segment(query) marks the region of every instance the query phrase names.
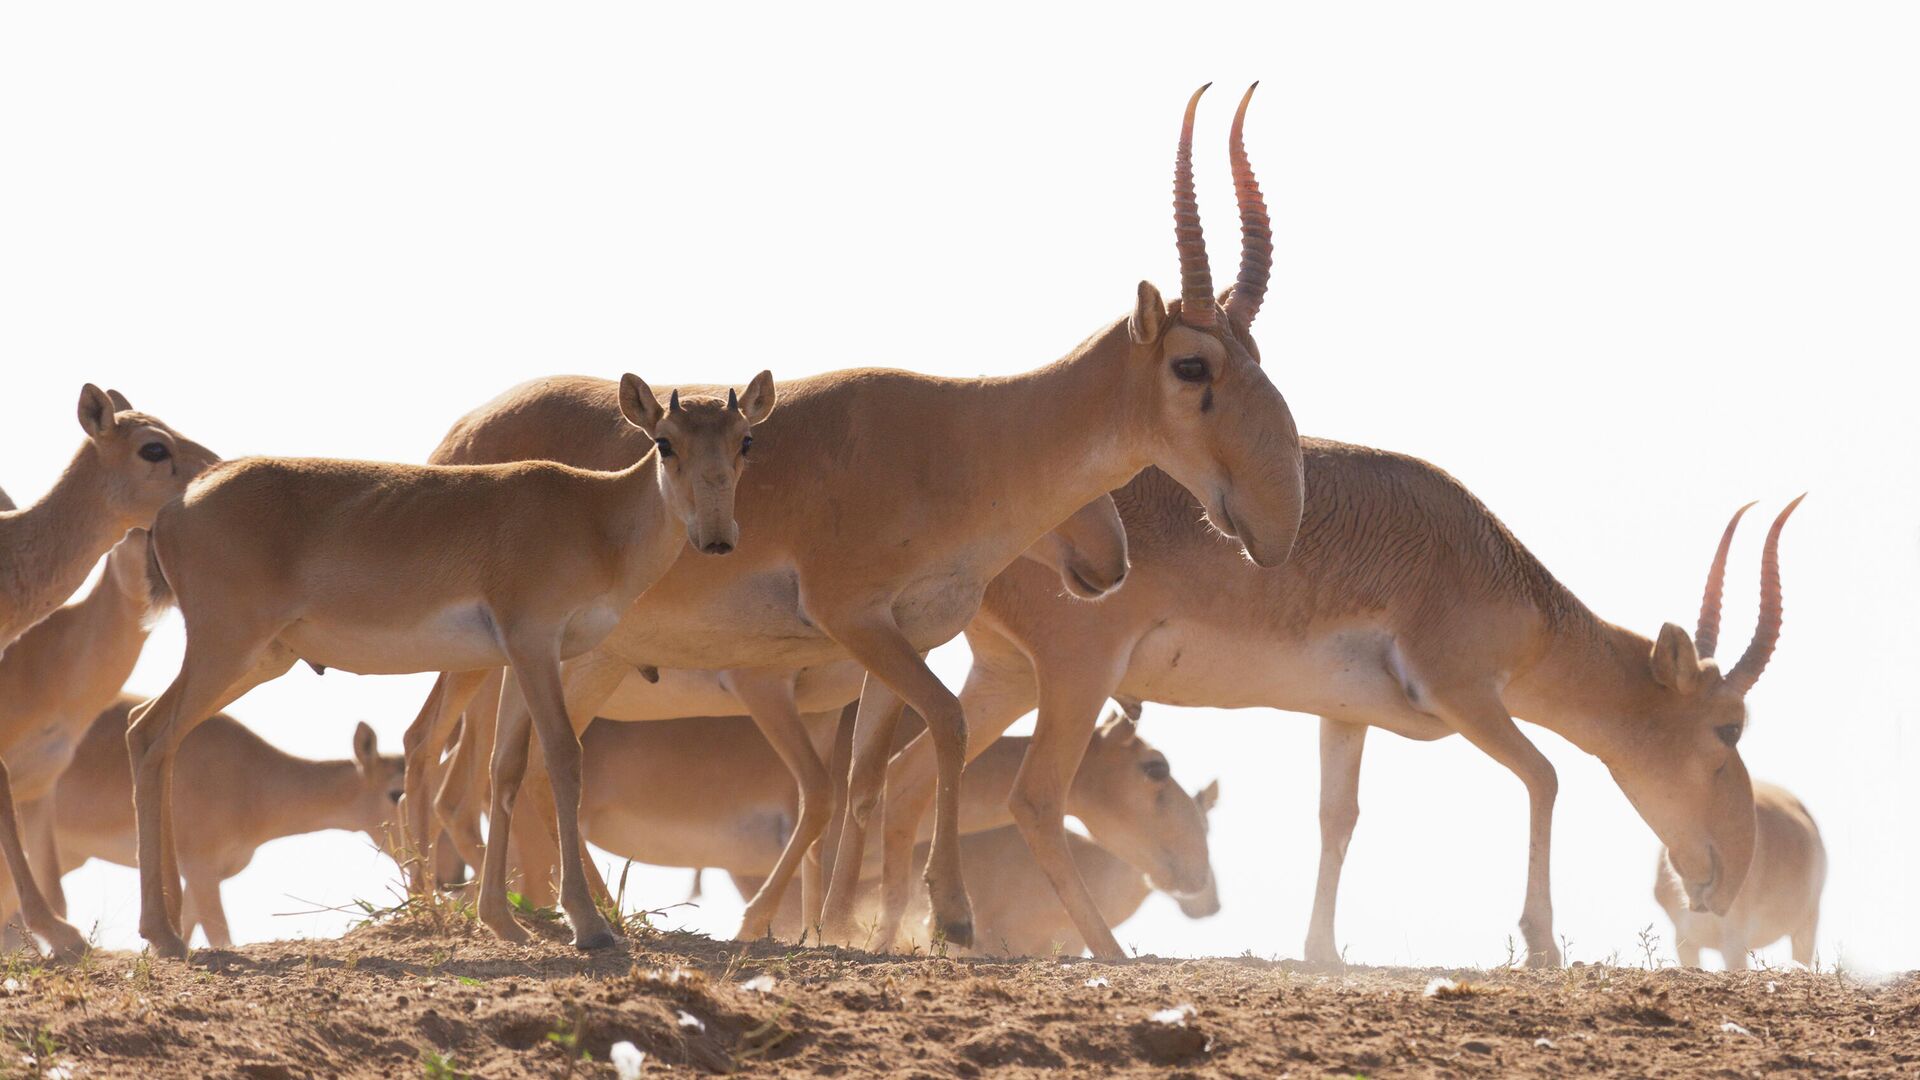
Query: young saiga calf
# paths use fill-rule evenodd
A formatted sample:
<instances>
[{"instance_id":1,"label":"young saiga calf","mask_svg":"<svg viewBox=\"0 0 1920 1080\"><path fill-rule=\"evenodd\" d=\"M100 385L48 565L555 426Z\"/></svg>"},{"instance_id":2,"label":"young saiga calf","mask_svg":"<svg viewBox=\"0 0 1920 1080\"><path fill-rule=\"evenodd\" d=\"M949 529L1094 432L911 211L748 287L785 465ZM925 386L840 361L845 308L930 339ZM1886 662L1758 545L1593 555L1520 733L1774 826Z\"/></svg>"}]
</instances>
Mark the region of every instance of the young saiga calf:
<instances>
[{"instance_id":1,"label":"young saiga calf","mask_svg":"<svg viewBox=\"0 0 1920 1080\"><path fill-rule=\"evenodd\" d=\"M1819 829L1804 805L1788 791L1770 783L1755 782L1755 852L1746 882L1725 914L1689 909L1684 889L1667 852L1663 850L1656 872L1654 896L1674 925L1676 952L1683 967L1699 967L1702 948L1718 950L1728 971L1747 970L1749 950L1761 949L1784 937L1791 938L1792 958L1803 966L1811 967L1828 860Z\"/></svg>"},{"instance_id":2,"label":"young saiga calf","mask_svg":"<svg viewBox=\"0 0 1920 1080\"><path fill-rule=\"evenodd\" d=\"M362 674L511 668L539 724L550 771L577 779L580 748L567 723L559 664L596 646L687 547L716 555L730 552L738 538L733 496L752 441L749 431L775 409L771 374L763 371L742 395L660 404L643 381L629 373L619 383L617 413L659 447L618 472L595 472L548 462L456 467L277 458L245 459L213 468L158 515L152 537L153 577L177 596L188 638L181 673L160 697L136 710L126 738L132 759L142 888L141 932L161 956L184 957L170 794L173 757L182 739L199 723L254 686L277 677L299 660ZM599 917L582 887L565 898L569 915ZM573 807L561 807L562 842L578 841ZM589 946L610 944L612 933L602 919Z\"/></svg>"},{"instance_id":3,"label":"young saiga calf","mask_svg":"<svg viewBox=\"0 0 1920 1080\"><path fill-rule=\"evenodd\" d=\"M184 891L181 932L190 939L196 925L204 928L209 945L222 949L233 944L220 894L221 883L245 870L259 847L274 839L330 829L363 832L391 857L398 857L391 842L403 763L399 755L380 755L374 731L363 722L354 729L351 758L317 761L286 754L225 713L213 715L182 741L176 761L176 814L187 824L177 838ZM51 795L24 809L36 871L45 874L49 898L64 916L67 908L58 878L92 857L125 866L138 865L132 779L125 738L129 714L144 699L125 694L95 720Z\"/></svg>"},{"instance_id":4,"label":"young saiga calf","mask_svg":"<svg viewBox=\"0 0 1920 1080\"><path fill-rule=\"evenodd\" d=\"M211 451L183 437L155 417L133 410L125 395L86 384L81 391L77 416L87 439L52 489L35 504L18 511L0 494L0 604L0 652L27 629L51 613L79 587L98 560L131 529L148 525L162 505L178 496L195 476L218 459Z\"/></svg>"}]
</instances>

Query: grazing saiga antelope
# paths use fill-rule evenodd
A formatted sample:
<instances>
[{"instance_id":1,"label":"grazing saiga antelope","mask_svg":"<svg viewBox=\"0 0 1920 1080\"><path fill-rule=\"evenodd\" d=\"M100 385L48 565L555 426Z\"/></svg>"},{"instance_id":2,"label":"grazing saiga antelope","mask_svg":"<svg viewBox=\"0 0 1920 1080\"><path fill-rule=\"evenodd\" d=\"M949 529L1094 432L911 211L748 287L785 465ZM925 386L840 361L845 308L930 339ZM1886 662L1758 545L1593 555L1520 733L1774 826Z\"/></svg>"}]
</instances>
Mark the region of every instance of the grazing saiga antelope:
<instances>
[{"instance_id":1,"label":"grazing saiga antelope","mask_svg":"<svg viewBox=\"0 0 1920 1080\"><path fill-rule=\"evenodd\" d=\"M838 660L786 672L759 670L630 669L598 710L600 720L649 721L750 712L770 745L785 746L793 759L792 778L804 802L830 804L829 779L815 752L790 731L798 715L837 709L858 697L866 673L856 661ZM1023 552L1021 557L1051 570L1070 595L1096 601L1121 583L1127 570L1125 532L1111 499L1103 493ZM482 684L467 715L476 722L461 727L461 740L444 769L431 805L463 858L476 867L484 861L479 822L482 805L468 799L487 790L474 774L491 751L500 686ZM409 782L422 791L428 774L474 676L443 676L408 733ZM796 847L791 859L805 857L803 888L808 911L817 913L822 897L817 848ZM435 452L436 463L454 463L481 449L461 438ZM433 835L426 818L426 799L410 800L409 835ZM530 775L536 808L549 802L543 769L535 767ZM579 467L610 467L615 461L556 459ZM484 447L489 457L512 452L502 445ZM758 937L768 927L750 924L745 934ZM531 881L522 887L531 896L543 890ZM757 909L769 911L778 898L772 898Z\"/></svg>"},{"instance_id":2,"label":"grazing saiga antelope","mask_svg":"<svg viewBox=\"0 0 1920 1080\"><path fill-rule=\"evenodd\" d=\"M1261 566L1279 565L1292 549L1303 495L1297 432L1285 401L1258 364L1249 326L1266 284L1272 246L1256 193L1239 183L1245 239L1240 277L1222 302L1215 297L1191 188L1191 131L1198 94L1188 107L1176 161L1176 231L1183 284L1181 298L1169 305L1149 282L1138 285L1133 310L1051 365L1010 378L947 379L889 370L848 370L782 385L780 412L756 434L771 459L742 478L739 512L746 544L728 560L683 560L639 600L595 654L568 665L567 698L574 729L584 729L610 691L635 667L793 670L850 656L868 671L857 725L870 742L887 743L903 700L925 719L937 759L933 843L927 870L939 933L963 946L973 934L956 848L961 770L967 755L967 722L959 702L928 669L921 654L959 633L973 617L989 582L1048 530L1152 464L1190 490L1211 524ZM557 458L619 435L590 420L605 409L613 387L595 380L556 378L516 389L462 421L461 430ZM509 692L502 697L479 911L483 921L508 940L524 939L506 901L504 845L526 758L528 714ZM577 773L552 768L561 814L565 880L585 875L567 820L578 797ZM578 941L601 941L604 923L581 893L569 912ZM795 833L803 850L825 829L829 807L804 805ZM795 865L780 866L760 898L779 895ZM864 821L870 802L853 805L844 834Z\"/></svg>"},{"instance_id":3,"label":"grazing saiga antelope","mask_svg":"<svg viewBox=\"0 0 1920 1080\"><path fill-rule=\"evenodd\" d=\"M196 475L218 458L204 447L181 436L158 419L133 409L123 394L87 384L81 390L77 417L88 439L52 488L37 502L23 510L13 510L10 500L0 507L0 651L71 596L103 555L132 528L148 526L161 506L178 496Z\"/></svg>"},{"instance_id":4,"label":"grazing saiga antelope","mask_svg":"<svg viewBox=\"0 0 1920 1080\"><path fill-rule=\"evenodd\" d=\"M42 880L32 870L23 844L22 809L51 792L95 716L114 699L133 670L148 634L149 595L146 574L147 531L135 528L109 552L101 576L83 599L58 609L21 635L0 659L0 845L12 889L0 882L0 896L15 895L27 928L47 942L58 959L72 959L87 950L85 936L59 917ZM0 900L0 908L13 909L13 899Z\"/></svg>"},{"instance_id":5,"label":"grazing saiga antelope","mask_svg":"<svg viewBox=\"0 0 1920 1080\"><path fill-rule=\"evenodd\" d=\"M1102 703L1112 695L1189 706L1274 708L1322 716L1321 862L1306 956L1334 963L1333 911L1339 872L1357 814L1359 754L1369 725L1424 741L1459 733L1521 778L1529 798L1529 861L1521 926L1531 964L1556 966L1548 872L1551 812L1558 784L1552 766L1514 724L1516 715L1549 728L1606 763L1627 798L1668 848L1693 906L1724 914L1739 892L1753 847L1752 792L1737 745L1745 725L1745 699L1772 655L1781 627L1778 537L1797 499L1775 521L1762 554L1760 623L1746 652L1724 675L1714 659L1730 524L1714 557L1696 637L1669 623L1652 640L1599 619L1547 571L1485 506L1449 475L1410 456L1304 438L1307 502L1294 556L1284 568L1255 568L1196 524L1200 507L1165 475L1148 471L1114 496L1127 526L1133 563L1128 585L1093 613L1054 603L1018 566L994 583L968 636L974 660L962 697L975 738L989 739L1038 704L1039 722L1011 809L1082 934L1101 958L1122 955L1062 854L1060 770L1070 769ZM905 917L910 850L927 800L928 748L910 744L892 763L886 786L883 944Z\"/></svg>"},{"instance_id":6,"label":"grazing saiga antelope","mask_svg":"<svg viewBox=\"0 0 1920 1080\"><path fill-rule=\"evenodd\" d=\"M732 501L754 427L775 410L771 375L763 371L740 396L660 403L642 380L629 373L593 423L603 429L620 420L654 439L659 448L618 471L598 472L546 462L454 467L279 458L246 459L212 468L156 518L150 550L154 585L172 590L186 622L187 642L180 674L160 697L136 710L126 738L133 763L142 893L141 931L160 956L183 957L169 781L175 749L193 727L255 685L279 676L298 660L365 674L512 668L543 727L549 769L578 773L578 743L567 729L559 663L596 646L630 606L688 548L723 555L739 539ZM562 807L563 844L573 827L573 807ZM571 900L590 905L582 889Z\"/></svg>"},{"instance_id":7,"label":"grazing saiga antelope","mask_svg":"<svg viewBox=\"0 0 1920 1080\"><path fill-rule=\"evenodd\" d=\"M212 947L226 948L233 944L220 894L221 883L245 870L259 847L274 839L331 829L363 832L391 857L398 857L390 839L399 797L403 763L399 755L380 755L375 732L363 722L354 731L350 759L310 761L278 749L223 712L208 718L181 742L176 761L176 815L189 824L178 836L179 864L185 883L181 930L189 939L198 924ZM49 897L65 915L65 901L58 884L63 869L77 868L91 857L126 866L138 865L132 777L125 741L128 716L145 699L125 694L93 723L51 796L25 811L37 870L47 875Z\"/></svg>"},{"instance_id":8,"label":"grazing saiga antelope","mask_svg":"<svg viewBox=\"0 0 1920 1080\"><path fill-rule=\"evenodd\" d=\"M1730 908L1723 915L1691 909L1668 853L1662 852L1656 871L1654 896L1674 925L1676 953L1682 966L1699 967L1702 948L1719 951L1727 971L1747 970L1749 951L1763 948L1784 937L1790 938L1793 959L1804 966L1812 966L1821 897L1827 873L1827 857L1820 831L1802 802L1785 789L1769 783L1754 783L1756 826L1754 852L1748 878Z\"/></svg>"}]
</instances>

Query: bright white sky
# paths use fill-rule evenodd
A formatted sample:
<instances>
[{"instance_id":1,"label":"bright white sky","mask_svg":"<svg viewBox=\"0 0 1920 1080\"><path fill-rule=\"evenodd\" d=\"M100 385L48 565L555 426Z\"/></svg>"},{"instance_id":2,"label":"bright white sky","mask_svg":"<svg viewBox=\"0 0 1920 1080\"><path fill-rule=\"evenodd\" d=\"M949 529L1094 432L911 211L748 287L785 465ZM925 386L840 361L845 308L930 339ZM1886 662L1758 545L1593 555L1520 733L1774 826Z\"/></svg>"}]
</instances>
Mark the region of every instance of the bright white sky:
<instances>
[{"instance_id":1,"label":"bright white sky","mask_svg":"<svg viewBox=\"0 0 1920 1080\"><path fill-rule=\"evenodd\" d=\"M1751 701L1750 769L1806 798L1833 858L1820 951L1866 969L1920 966L1910 900L1920 882L1908 668L1915 653L1920 513L1908 395L1920 349L1920 156L1913 139L1920 12L1895 4L1582 5L1516 3L1120 8L971 4L956 9L575 5L32 5L0 13L0 401L0 484L23 503L45 490L78 443L73 404L85 379L111 386L227 456L276 452L420 461L455 417L517 380L553 372L733 381L879 363L953 375L1014 372L1048 362L1128 307L1137 278L1177 289L1168 189L1179 112L1193 86L1218 79L1198 131L1200 195L1222 280L1236 251L1224 132L1239 88L1263 79L1248 133L1279 237L1274 283L1258 331L1269 369L1306 432L1418 453L1461 477L1595 610L1643 632L1693 619L1713 542L1734 506L1812 492L1785 541L1786 636ZM1522 904L1524 793L1516 780L1459 740L1419 745L1373 735L1339 930L1356 962L1499 963ZM1315 721L1295 714L1156 708L1144 725L1188 787L1222 779L1213 846L1226 909L1197 924L1159 897L1119 935L1162 954L1300 955L1317 853ZM1561 773L1554 867L1558 927L1574 959L1637 958L1636 931L1661 919L1649 893L1656 844L1596 761L1534 728ZM272 914L383 894L395 875L357 838L336 833L273 844L225 892L243 939L328 932L345 920ZM233 710L282 746L342 757L359 717L395 747L428 682L299 672L253 693ZM69 879L77 919L115 946L135 942L132 872L92 867ZM1750 529L1730 571L1726 640L1741 648L1751 624L1760 528ZM155 634L131 686L156 693L177 669L178 617ZM648 902L679 900L685 873L643 877ZM730 932L738 907L711 897L694 924ZM938 654L957 687L965 648Z\"/></svg>"}]
</instances>

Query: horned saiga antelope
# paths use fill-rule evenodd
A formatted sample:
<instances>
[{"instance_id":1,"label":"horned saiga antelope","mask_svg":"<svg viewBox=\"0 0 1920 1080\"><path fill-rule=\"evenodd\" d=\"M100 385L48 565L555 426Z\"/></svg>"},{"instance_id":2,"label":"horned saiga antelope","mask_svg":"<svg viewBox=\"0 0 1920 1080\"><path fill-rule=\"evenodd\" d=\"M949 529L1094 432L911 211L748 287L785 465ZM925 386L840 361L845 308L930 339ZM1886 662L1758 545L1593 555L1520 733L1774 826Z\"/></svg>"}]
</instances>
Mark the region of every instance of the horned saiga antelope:
<instances>
[{"instance_id":1,"label":"horned saiga antelope","mask_svg":"<svg viewBox=\"0 0 1920 1080\"><path fill-rule=\"evenodd\" d=\"M636 604L595 654L569 665L567 698L575 731L592 721L601 700L635 667L790 671L851 656L868 671L858 724L872 742L887 743L902 700L925 718L938 760L933 838L927 873L939 932L959 945L973 936L956 847L960 776L967 750L967 722L957 698L929 671L920 654L958 634L973 617L989 582L1038 539L1074 512L1153 464L1184 485L1233 549L1268 567L1286 560L1299 525L1303 485L1295 426L1285 401L1259 365L1249 326L1266 285L1272 250L1263 209L1241 184L1244 244L1240 277L1221 301L1214 293L1191 182L1191 120L1198 93L1188 107L1175 165L1175 219L1183 292L1171 305L1150 283L1139 283L1132 310L1047 367L1007 378L945 379L892 370L851 370L781 384L781 410L755 434L769 460L743 477L739 501L743 547L727 560L683 560ZM461 422L474 439L511 433L516 452L559 458L582 441L621 438L587 418L603 413L613 387L592 379L555 379L522 388ZM522 938L505 898L505 840L526 759L527 711L503 694L480 917L506 938ZM566 909L580 942L601 941L604 921L583 899ZM808 844L825 828L829 812L805 813L796 831ZM578 777L555 770L556 799L578 805ZM565 878L583 876L576 839L565 837ZM848 828L863 823L872 800L852 807Z\"/></svg>"},{"instance_id":2,"label":"horned saiga antelope","mask_svg":"<svg viewBox=\"0 0 1920 1080\"><path fill-rule=\"evenodd\" d=\"M153 416L133 410L125 395L86 384L79 395L78 418L87 439L55 484L38 502L16 511L9 500L0 510L0 651L32 625L48 615L77 590L97 561L131 529L148 525L161 506L179 495L198 473L218 459L210 450L182 436Z\"/></svg>"},{"instance_id":3,"label":"horned saiga antelope","mask_svg":"<svg viewBox=\"0 0 1920 1080\"><path fill-rule=\"evenodd\" d=\"M1322 716L1321 861L1306 956L1313 961L1337 962L1332 920L1339 873L1358 812L1358 767L1368 726L1425 741L1459 733L1522 779L1529 798L1529 859L1521 927L1532 964L1556 965L1548 874L1551 813L1558 785L1553 767L1513 722L1516 715L1553 730L1606 763L1623 792L1667 847L1693 907L1724 914L1739 891L1754 844L1753 794L1737 745L1745 727L1745 700L1772 654L1782 626L1778 539L1797 499L1777 517L1763 547L1759 627L1743 656L1724 674L1715 658L1730 523L1712 562L1696 635L1667 623L1652 640L1598 618L1566 588L1460 482L1422 460L1363 447L1304 439L1307 501L1293 559L1277 570L1253 567L1197 524L1202 508L1166 475L1148 471L1115 495L1128 531L1133 563L1128 585L1094 611L1056 603L1018 566L996 581L968 635L974 662L961 696L977 747L1038 705L1036 735L1011 804L1014 814L1095 956L1122 955L1063 852L1062 789L1103 703L1113 695L1185 706L1276 708ZM909 852L928 798L929 748L911 744L893 761L886 782L883 946L897 931L907 905Z\"/></svg>"},{"instance_id":4,"label":"horned saiga antelope","mask_svg":"<svg viewBox=\"0 0 1920 1080\"><path fill-rule=\"evenodd\" d=\"M151 545L153 578L177 598L188 637L181 672L163 694L136 711L126 737L132 761L142 890L141 932L161 956L184 956L170 794L171 763L181 740L198 724L255 685L278 677L298 660L365 674L512 668L542 725L548 765L556 774L579 771L579 745L567 727L559 664L596 646L630 606L688 548L724 555L739 539L732 502L755 426L775 410L771 375L763 371L740 396L682 401L677 392L664 408L640 378L627 374L592 424L604 429L616 418L653 439L657 448L619 471L597 472L546 462L453 467L281 458L244 459L212 468L156 518ZM572 808L562 808L562 824L572 829Z\"/></svg>"}]
</instances>

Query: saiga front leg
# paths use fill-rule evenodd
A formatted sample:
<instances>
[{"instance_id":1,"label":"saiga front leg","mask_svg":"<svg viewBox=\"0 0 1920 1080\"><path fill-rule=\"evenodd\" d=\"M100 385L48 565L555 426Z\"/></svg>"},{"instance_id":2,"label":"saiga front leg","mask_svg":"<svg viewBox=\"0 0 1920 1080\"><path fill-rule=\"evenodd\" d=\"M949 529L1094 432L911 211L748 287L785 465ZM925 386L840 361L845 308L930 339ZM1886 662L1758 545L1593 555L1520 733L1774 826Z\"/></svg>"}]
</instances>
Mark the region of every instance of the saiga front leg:
<instances>
[{"instance_id":1,"label":"saiga front leg","mask_svg":"<svg viewBox=\"0 0 1920 1080\"><path fill-rule=\"evenodd\" d=\"M1321 850L1309 931L1303 956L1310 963L1336 965L1341 963L1334 927L1337 892L1345 858L1359 812L1358 789L1366 726L1321 717L1320 748L1321 785L1319 814L1321 838Z\"/></svg>"},{"instance_id":2,"label":"saiga front leg","mask_svg":"<svg viewBox=\"0 0 1920 1080\"><path fill-rule=\"evenodd\" d=\"M57 961L68 962L79 959L89 948L85 937L79 930L54 913L37 883L25 851L8 772L4 762L0 762L0 848L17 893L21 915L28 929L48 942Z\"/></svg>"},{"instance_id":3,"label":"saiga front leg","mask_svg":"<svg viewBox=\"0 0 1920 1080\"><path fill-rule=\"evenodd\" d=\"M867 941L857 940L855 925L867 826L880 799L888 757L904 702L870 671L865 680L854 723L846 795L839 814L840 824L830 883L823 907L820 931L823 943L869 945ZM885 949L885 941L874 946Z\"/></svg>"}]
</instances>

